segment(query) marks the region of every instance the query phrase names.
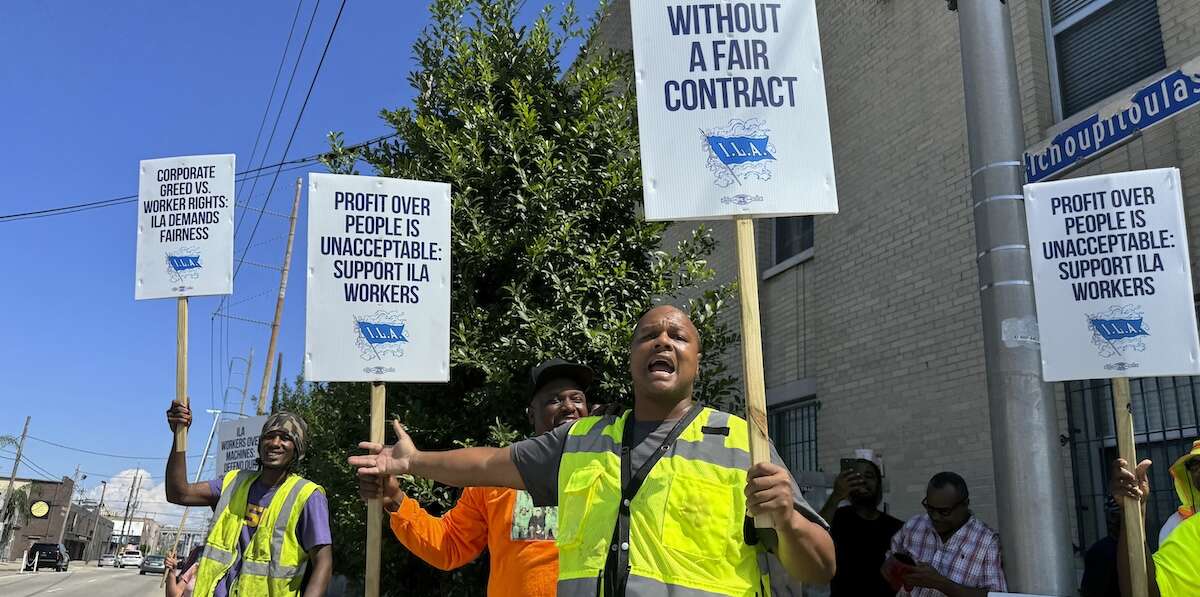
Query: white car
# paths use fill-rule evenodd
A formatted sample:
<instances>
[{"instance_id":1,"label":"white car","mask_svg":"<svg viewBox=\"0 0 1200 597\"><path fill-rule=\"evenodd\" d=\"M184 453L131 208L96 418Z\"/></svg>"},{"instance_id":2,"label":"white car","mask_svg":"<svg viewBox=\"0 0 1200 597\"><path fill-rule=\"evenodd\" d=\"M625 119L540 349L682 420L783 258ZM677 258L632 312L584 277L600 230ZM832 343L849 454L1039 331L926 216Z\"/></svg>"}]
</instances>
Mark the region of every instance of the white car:
<instances>
[{"instance_id":1,"label":"white car","mask_svg":"<svg viewBox=\"0 0 1200 597\"><path fill-rule=\"evenodd\" d=\"M127 550L121 554L118 563L118 567L123 568L127 566L140 567L143 560L143 557L140 551L134 550Z\"/></svg>"},{"instance_id":2,"label":"white car","mask_svg":"<svg viewBox=\"0 0 1200 597\"><path fill-rule=\"evenodd\" d=\"M115 554L105 554L100 556L98 560L97 566L100 567L108 566L115 567L117 566L117 558Z\"/></svg>"}]
</instances>

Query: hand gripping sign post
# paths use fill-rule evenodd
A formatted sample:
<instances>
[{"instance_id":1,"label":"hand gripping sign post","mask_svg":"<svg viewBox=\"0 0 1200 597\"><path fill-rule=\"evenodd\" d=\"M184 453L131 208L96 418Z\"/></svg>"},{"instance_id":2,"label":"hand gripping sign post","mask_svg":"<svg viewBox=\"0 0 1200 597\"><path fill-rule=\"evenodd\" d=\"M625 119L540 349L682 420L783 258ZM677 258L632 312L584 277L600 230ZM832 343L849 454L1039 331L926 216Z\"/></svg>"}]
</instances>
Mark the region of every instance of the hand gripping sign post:
<instances>
[{"instance_id":1,"label":"hand gripping sign post","mask_svg":"<svg viewBox=\"0 0 1200 597\"><path fill-rule=\"evenodd\" d=\"M378 177L310 174L309 197L305 378L310 381L372 381L370 442L384 443L385 382L445 382L449 380L450 256L450 222L451 190L449 184ZM379 499L368 503L366 596L378 597L382 511Z\"/></svg>"},{"instance_id":2,"label":"hand gripping sign post","mask_svg":"<svg viewBox=\"0 0 1200 597\"><path fill-rule=\"evenodd\" d=\"M1179 170L1171 168L1086 177L1025 185L1026 211L1045 381L1112 378L1119 455L1132 467L1136 462L1128 375L1146 377L1200 374L1200 355ZM1137 501L1130 498L1123 504L1125 537L1130 548L1131 583L1136 595L1147 594L1143 521Z\"/></svg>"},{"instance_id":3,"label":"hand gripping sign post","mask_svg":"<svg viewBox=\"0 0 1200 597\"><path fill-rule=\"evenodd\" d=\"M232 294L233 229L235 155L223 154L144 160L140 161L135 300L175 297L177 301L177 357L176 400L187 405L188 296ZM186 451L187 428L176 429L176 450Z\"/></svg>"},{"instance_id":4,"label":"hand gripping sign post","mask_svg":"<svg viewBox=\"0 0 1200 597\"><path fill-rule=\"evenodd\" d=\"M752 218L837 213L837 204L815 1L721 3L647 0L631 3L645 210L647 220L736 219L743 349L752 462L770 461L757 289L757 271ZM757 528L771 528L769 516L756 517Z\"/></svg>"}]
</instances>

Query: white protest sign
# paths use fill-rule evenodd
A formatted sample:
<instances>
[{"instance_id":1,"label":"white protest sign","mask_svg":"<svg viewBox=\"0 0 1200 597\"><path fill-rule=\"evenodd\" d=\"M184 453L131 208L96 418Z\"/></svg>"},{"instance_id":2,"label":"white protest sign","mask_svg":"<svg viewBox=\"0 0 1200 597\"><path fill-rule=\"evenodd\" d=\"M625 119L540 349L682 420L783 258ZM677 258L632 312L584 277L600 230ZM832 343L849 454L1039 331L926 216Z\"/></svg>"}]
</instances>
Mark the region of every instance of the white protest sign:
<instances>
[{"instance_id":1,"label":"white protest sign","mask_svg":"<svg viewBox=\"0 0 1200 597\"><path fill-rule=\"evenodd\" d=\"M207 295L232 294L235 155L223 154L144 160L140 162L135 300Z\"/></svg>"},{"instance_id":2,"label":"white protest sign","mask_svg":"<svg viewBox=\"0 0 1200 597\"><path fill-rule=\"evenodd\" d=\"M451 193L450 184L376 177L311 173L309 189L305 378L311 381L385 381L444 382L449 380L450 260L450 223Z\"/></svg>"},{"instance_id":3,"label":"white protest sign","mask_svg":"<svg viewBox=\"0 0 1200 597\"><path fill-rule=\"evenodd\" d=\"M1179 170L1172 168L1112 174L1026 185L1024 189L1044 377L1048 381L1122 377L1144 377L1200 374L1200 358Z\"/></svg>"},{"instance_id":4,"label":"white protest sign","mask_svg":"<svg viewBox=\"0 0 1200 597\"><path fill-rule=\"evenodd\" d=\"M837 213L837 202L815 0L721 3L681 0L669 1L641 0L630 3L636 67L636 80L646 219L651 220L680 220L743 216L777 216Z\"/></svg>"},{"instance_id":5,"label":"white protest sign","mask_svg":"<svg viewBox=\"0 0 1200 597\"><path fill-rule=\"evenodd\" d=\"M255 416L220 422L218 426L218 440L216 454L216 478L222 478L224 474L232 470L257 470L258 446L261 430L268 416Z\"/></svg>"}]
</instances>

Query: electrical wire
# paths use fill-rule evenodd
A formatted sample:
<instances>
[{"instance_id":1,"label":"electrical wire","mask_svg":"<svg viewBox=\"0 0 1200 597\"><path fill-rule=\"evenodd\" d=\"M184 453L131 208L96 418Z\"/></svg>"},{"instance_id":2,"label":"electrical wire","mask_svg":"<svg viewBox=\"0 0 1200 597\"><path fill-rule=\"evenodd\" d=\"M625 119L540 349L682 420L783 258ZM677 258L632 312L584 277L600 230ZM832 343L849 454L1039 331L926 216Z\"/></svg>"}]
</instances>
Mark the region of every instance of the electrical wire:
<instances>
[{"instance_id":1,"label":"electrical wire","mask_svg":"<svg viewBox=\"0 0 1200 597\"><path fill-rule=\"evenodd\" d=\"M93 455L115 458L139 460L167 460L167 457L142 456L123 455L107 453L82 449L46 440L28 434L27 438L38 442L73 451ZM188 459L201 458L200 454L187 456Z\"/></svg>"}]
</instances>

